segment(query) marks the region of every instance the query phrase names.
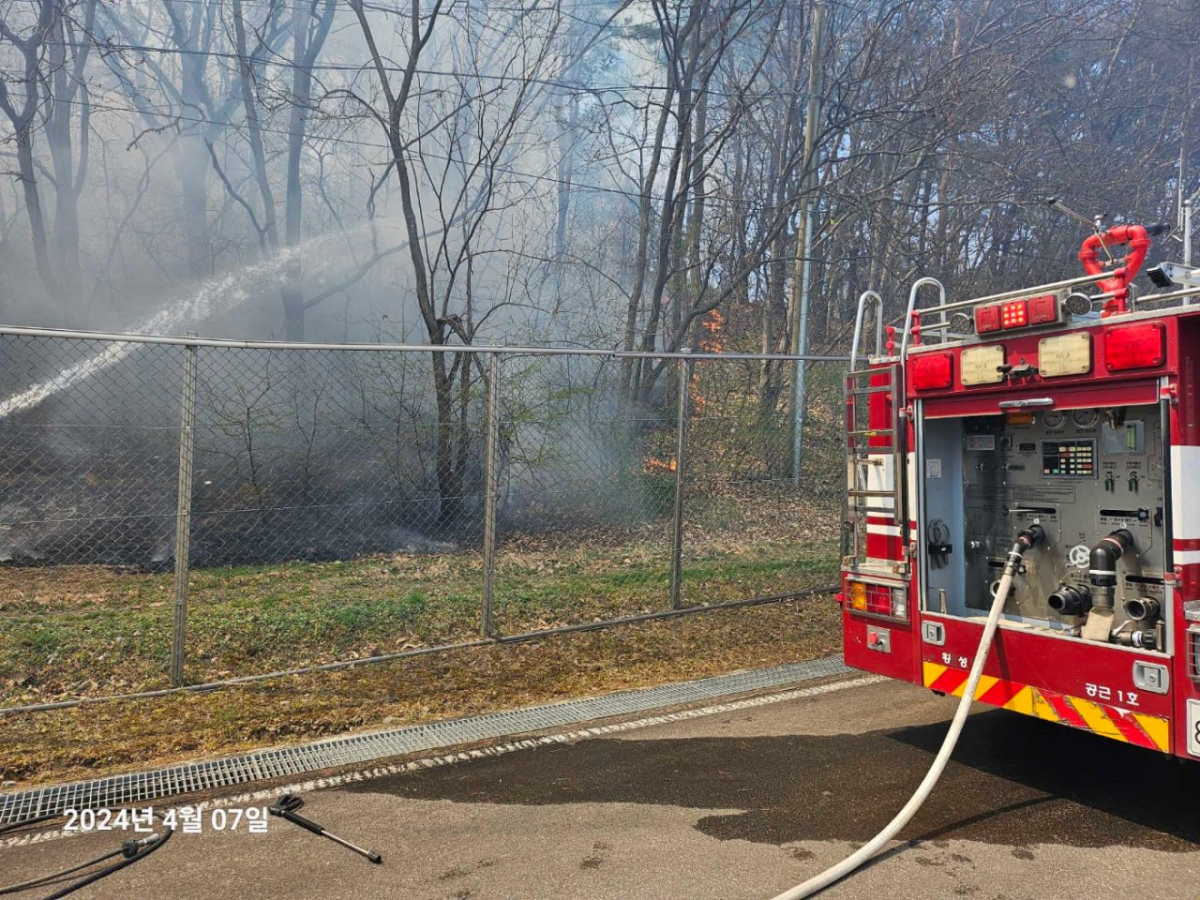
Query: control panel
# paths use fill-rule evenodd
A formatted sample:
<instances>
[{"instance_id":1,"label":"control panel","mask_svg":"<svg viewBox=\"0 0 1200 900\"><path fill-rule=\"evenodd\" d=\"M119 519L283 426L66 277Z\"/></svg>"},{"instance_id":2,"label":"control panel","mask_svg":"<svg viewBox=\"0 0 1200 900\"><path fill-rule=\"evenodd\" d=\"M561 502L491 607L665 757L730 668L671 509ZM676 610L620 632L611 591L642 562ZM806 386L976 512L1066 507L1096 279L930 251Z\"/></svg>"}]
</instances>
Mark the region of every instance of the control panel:
<instances>
[{"instance_id":1,"label":"control panel","mask_svg":"<svg viewBox=\"0 0 1200 900\"><path fill-rule=\"evenodd\" d=\"M1095 477L1096 444L1094 440L1057 439L1059 440L1041 440L1042 472L1043 476L1059 478Z\"/></svg>"},{"instance_id":2,"label":"control panel","mask_svg":"<svg viewBox=\"0 0 1200 900\"><path fill-rule=\"evenodd\" d=\"M1025 557L1005 607L1006 617L1036 626L1080 634L1093 607L1100 608L1111 631L1141 632L1161 627L1166 556L1164 524L1164 447L1157 405L1104 408L1022 410L1005 415L924 420L923 447L926 609L973 616L989 608L1015 534L1036 523L1046 530L1046 542ZM1094 572L1112 556L1115 585L1097 582ZM1100 624L1087 637L1101 640Z\"/></svg>"}]
</instances>

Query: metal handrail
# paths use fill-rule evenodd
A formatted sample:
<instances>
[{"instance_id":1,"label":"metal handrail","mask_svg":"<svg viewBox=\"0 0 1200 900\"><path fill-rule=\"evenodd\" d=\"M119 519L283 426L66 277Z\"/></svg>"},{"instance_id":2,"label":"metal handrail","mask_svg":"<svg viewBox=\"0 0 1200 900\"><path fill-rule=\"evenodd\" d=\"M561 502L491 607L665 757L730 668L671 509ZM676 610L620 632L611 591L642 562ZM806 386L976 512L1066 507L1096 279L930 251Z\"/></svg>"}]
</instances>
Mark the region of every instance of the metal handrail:
<instances>
[{"instance_id":1,"label":"metal handrail","mask_svg":"<svg viewBox=\"0 0 1200 900\"><path fill-rule=\"evenodd\" d=\"M926 310L941 311L941 323L946 323L945 310L947 306L945 288L939 280L931 277L923 277L912 283L907 310L903 323L900 351L901 359L905 356L908 346L911 329L911 325L918 293L922 286L937 286L939 293L939 302L937 307L931 307Z\"/></svg>"},{"instance_id":2,"label":"metal handrail","mask_svg":"<svg viewBox=\"0 0 1200 900\"><path fill-rule=\"evenodd\" d=\"M1166 300L1181 299L1189 299L1196 296L1200 296L1200 287L1186 287L1179 290L1149 295L1138 298L1137 303L1141 304Z\"/></svg>"},{"instance_id":3,"label":"metal handrail","mask_svg":"<svg viewBox=\"0 0 1200 900\"><path fill-rule=\"evenodd\" d=\"M876 338L874 356L881 355L883 344L883 300L879 293L873 290L867 290L862 293L858 300L853 338L850 357L850 368L852 372L857 369L858 352L867 302L873 301L876 306Z\"/></svg>"},{"instance_id":4,"label":"metal handrail","mask_svg":"<svg viewBox=\"0 0 1200 900\"><path fill-rule=\"evenodd\" d=\"M969 309L981 304L1021 298L1061 290L1088 285L1111 277L1111 273L1100 273L1100 274L1080 276L1076 278L1019 289L950 303L944 303L937 307L930 307L923 311L935 310L943 313ZM1112 297L1111 293L1092 296L1093 302ZM902 319L898 317L891 324L899 323Z\"/></svg>"},{"instance_id":5,"label":"metal handrail","mask_svg":"<svg viewBox=\"0 0 1200 900\"><path fill-rule=\"evenodd\" d=\"M1102 272L1051 283L1013 290L957 302L945 306L946 311L968 308L979 304L1014 299L1087 285L1112 277L1111 272Z\"/></svg>"}]
</instances>

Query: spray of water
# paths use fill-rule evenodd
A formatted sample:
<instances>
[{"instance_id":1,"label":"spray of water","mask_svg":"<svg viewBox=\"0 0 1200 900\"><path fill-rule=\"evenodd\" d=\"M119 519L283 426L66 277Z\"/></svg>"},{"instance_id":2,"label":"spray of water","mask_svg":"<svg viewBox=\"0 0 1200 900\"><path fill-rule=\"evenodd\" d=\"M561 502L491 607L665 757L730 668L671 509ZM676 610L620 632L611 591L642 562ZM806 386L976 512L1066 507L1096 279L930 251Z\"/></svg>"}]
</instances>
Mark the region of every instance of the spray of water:
<instances>
[{"instance_id":1,"label":"spray of water","mask_svg":"<svg viewBox=\"0 0 1200 900\"><path fill-rule=\"evenodd\" d=\"M231 310L272 288L277 288L281 270L298 258L319 263L339 259L339 254L314 252L329 237L317 237L259 262L205 282L197 289L173 302L129 329L128 333L147 335L162 335L176 333L182 323L199 321L215 313ZM37 384L0 402L0 419L34 408L53 395L89 378L128 357L140 345L132 342L113 342L100 352L64 369L52 378Z\"/></svg>"}]
</instances>

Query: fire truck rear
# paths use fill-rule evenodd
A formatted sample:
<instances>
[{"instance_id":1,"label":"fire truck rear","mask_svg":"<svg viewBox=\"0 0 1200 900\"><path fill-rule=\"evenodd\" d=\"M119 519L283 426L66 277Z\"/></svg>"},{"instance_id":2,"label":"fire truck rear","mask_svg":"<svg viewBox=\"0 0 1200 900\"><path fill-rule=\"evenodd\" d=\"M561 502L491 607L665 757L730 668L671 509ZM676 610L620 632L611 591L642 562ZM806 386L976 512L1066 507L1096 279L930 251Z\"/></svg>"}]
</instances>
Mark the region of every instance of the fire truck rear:
<instances>
[{"instance_id":1,"label":"fire truck rear","mask_svg":"<svg viewBox=\"0 0 1200 900\"><path fill-rule=\"evenodd\" d=\"M852 362L846 385L847 500L842 553L844 649L847 664L961 697L1008 552L1018 535L1036 535L1013 577L997 635L976 692L976 700L1164 753L1200 759L1200 304L1200 270L1167 263L1150 272L1157 292L1137 297L1133 283L1157 229L1122 225L1088 238L1080 254L1086 275L1033 288L951 303L933 278L914 283L904 319L883 333L879 295L869 292L860 300ZM874 309L876 352L865 363L857 353L865 318ZM917 308L922 293L937 302Z\"/></svg>"}]
</instances>

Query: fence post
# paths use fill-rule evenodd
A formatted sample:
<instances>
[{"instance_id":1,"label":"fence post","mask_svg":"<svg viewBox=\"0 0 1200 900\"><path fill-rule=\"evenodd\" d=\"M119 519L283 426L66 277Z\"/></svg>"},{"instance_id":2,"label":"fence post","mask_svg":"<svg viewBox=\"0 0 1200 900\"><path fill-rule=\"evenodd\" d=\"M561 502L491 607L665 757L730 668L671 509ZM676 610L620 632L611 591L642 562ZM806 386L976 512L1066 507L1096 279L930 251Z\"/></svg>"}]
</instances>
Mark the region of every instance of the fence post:
<instances>
[{"instance_id":1,"label":"fence post","mask_svg":"<svg viewBox=\"0 0 1200 900\"><path fill-rule=\"evenodd\" d=\"M181 401L175 547L175 565L174 616L170 666L170 680L173 687L183 686L184 678L186 625L189 569L194 430L196 407L196 387L199 346L190 343L185 348Z\"/></svg>"},{"instance_id":2,"label":"fence post","mask_svg":"<svg viewBox=\"0 0 1200 900\"><path fill-rule=\"evenodd\" d=\"M671 609L682 608L682 573L681 569L682 555L686 457L689 417L689 393L694 361L690 358L681 358L679 362L677 410L677 444L675 458L675 485L672 535L673 539L671 565Z\"/></svg>"},{"instance_id":3,"label":"fence post","mask_svg":"<svg viewBox=\"0 0 1200 900\"><path fill-rule=\"evenodd\" d=\"M496 522L498 492L497 458L500 426L499 413L500 353L489 354L487 389L485 448L484 527L483 539L484 571L484 584L482 614L482 635L487 638L498 637L493 620L493 605L495 582Z\"/></svg>"}]
</instances>

